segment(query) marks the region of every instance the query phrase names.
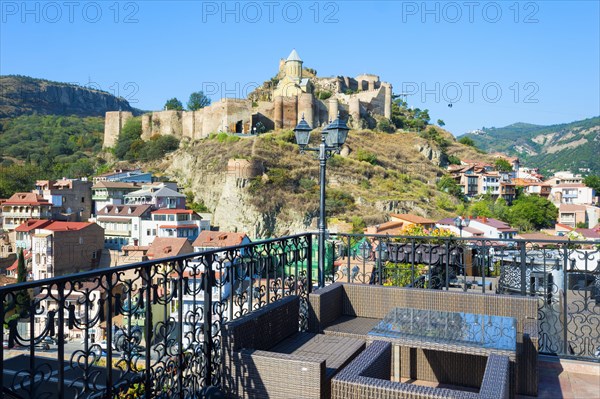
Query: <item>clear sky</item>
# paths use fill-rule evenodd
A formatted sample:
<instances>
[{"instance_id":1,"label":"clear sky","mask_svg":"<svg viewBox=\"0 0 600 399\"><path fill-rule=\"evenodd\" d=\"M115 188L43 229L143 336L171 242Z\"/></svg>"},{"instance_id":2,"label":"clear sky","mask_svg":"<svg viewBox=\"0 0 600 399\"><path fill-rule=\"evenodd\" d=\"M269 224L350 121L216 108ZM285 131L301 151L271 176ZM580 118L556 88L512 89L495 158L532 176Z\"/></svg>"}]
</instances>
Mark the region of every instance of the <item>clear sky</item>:
<instances>
[{"instance_id":1,"label":"clear sky","mask_svg":"<svg viewBox=\"0 0 600 399\"><path fill-rule=\"evenodd\" d=\"M600 1L441 1L437 2L407 1L228 1L2 1L0 5L0 74L18 74L97 87L129 99L133 106L147 110L161 109L168 98L177 97L185 104L191 91L203 90L215 100L224 96L241 97L276 73L279 61L295 47L307 66L316 69L321 76L373 73L392 83L395 93L407 93L409 105L429 109L434 123L439 117L456 136L480 127L500 127L516 122L547 124L567 122L600 115Z\"/></svg>"}]
</instances>

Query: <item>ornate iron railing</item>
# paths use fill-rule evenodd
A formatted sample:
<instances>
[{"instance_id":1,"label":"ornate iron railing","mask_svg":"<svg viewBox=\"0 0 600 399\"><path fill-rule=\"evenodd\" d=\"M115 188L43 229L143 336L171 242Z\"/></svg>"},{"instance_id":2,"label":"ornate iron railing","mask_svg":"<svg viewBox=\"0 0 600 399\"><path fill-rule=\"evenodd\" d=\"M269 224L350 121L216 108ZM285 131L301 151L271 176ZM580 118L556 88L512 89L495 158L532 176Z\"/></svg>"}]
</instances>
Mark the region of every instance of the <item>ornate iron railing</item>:
<instances>
[{"instance_id":1,"label":"ornate iron railing","mask_svg":"<svg viewBox=\"0 0 600 399\"><path fill-rule=\"evenodd\" d=\"M557 240L483 239L448 237L417 237L377 235L332 234L329 241L326 280L373 284L397 285L431 289L458 290L496 294L537 296L540 340L540 352L588 360L600 361L600 242Z\"/></svg>"},{"instance_id":2,"label":"ornate iron railing","mask_svg":"<svg viewBox=\"0 0 600 399\"><path fill-rule=\"evenodd\" d=\"M0 350L0 374L3 389L0 398L190 398L201 397L204 388L221 383L220 352L220 324L288 295L297 294L305 299L310 291L312 278L311 234L303 234L234 247L222 248L198 253L13 285L0 288L0 315L3 346ZM304 317L299 323L301 329L306 321Z\"/></svg>"},{"instance_id":3,"label":"ornate iron railing","mask_svg":"<svg viewBox=\"0 0 600 399\"><path fill-rule=\"evenodd\" d=\"M76 274L0 288L0 315L3 346L0 350L0 376L3 388L0 398L202 398L204 388L222 384L220 333L222 324L287 295L298 294L303 298L299 329L306 326L306 298L317 278L316 251L312 234L303 234L239 246ZM600 338L600 244L581 241L532 241L338 234L331 236L327 243L326 280L419 287L427 289L478 291L488 294L537 296L539 304L540 351L589 360L596 359Z\"/></svg>"}]
</instances>

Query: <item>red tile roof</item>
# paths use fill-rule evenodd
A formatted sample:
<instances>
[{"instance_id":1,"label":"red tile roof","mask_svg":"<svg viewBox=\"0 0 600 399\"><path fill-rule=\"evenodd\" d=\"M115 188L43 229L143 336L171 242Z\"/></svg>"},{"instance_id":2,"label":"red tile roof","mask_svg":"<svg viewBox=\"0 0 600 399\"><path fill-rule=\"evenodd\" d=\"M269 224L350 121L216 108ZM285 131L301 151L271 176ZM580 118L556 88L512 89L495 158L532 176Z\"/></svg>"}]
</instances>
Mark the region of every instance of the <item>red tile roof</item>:
<instances>
[{"instance_id":1,"label":"red tile roof","mask_svg":"<svg viewBox=\"0 0 600 399\"><path fill-rule=\"evenodd\" d=\"M53 231L74 231L81 230L88 227L96 224L97 223L85 222L72 222L54 221L48 225L43 227L43 229Z\"/></svg>"},{"instance_id":2,"label":"red tile roof","mask_svg":"<svg viewBox=\"0 0 600 399\"><path fill-rule=\"evenodd\" d=\"M170 257L193 252L193 247L186 238L178 238L156 237L148 248L147 257L154 259Z\"/></svg>"},{"instance_id":3,"label":"red tile roof","mask_svg":"<svg viewBox=\"0 0 600 399\"><path fill-rule=\"evenodd\" d=\"M32 206L41 205L53 205L49 201L38 195L34 193L15 193L2 205L28 205Z\"/></svg>"},{"instance_id":4,"label":"red tile roof","mask_svg":"<svg viewBox=\"0 0 600 399\"><path fill-rule=\"evenodd\" d=\"M18 226L15 230L15 231L20 232L29 232L38 228L41 228L53 222L50 220L29 219L24 223Z\"/></svg>"},{"instance_id":5,"label":"red tile roof","mask_svg":"<svg viewBox=\"0 0 600 399\"><path fill-rule=\"evenodd\" d=\"M583 237L592 239L597 240L595 239L600 239L600 233L592 229L578 228L574 230L576 231L574 232L581 234Z\"/></svg>"},{"instance_id":6,"label":"red tile roof","mask_svg":"<svg viewBox=\"0 0 600 399\"><path fill-rule=\"evenodd\" d=\"M217 231L209 231L205 230L199 234L198 238L194 241L193 245L194 247L207 248L233 246L241 244L244 238L248 236L244 233L225 232Z\"/></svg>"}]
</instances>

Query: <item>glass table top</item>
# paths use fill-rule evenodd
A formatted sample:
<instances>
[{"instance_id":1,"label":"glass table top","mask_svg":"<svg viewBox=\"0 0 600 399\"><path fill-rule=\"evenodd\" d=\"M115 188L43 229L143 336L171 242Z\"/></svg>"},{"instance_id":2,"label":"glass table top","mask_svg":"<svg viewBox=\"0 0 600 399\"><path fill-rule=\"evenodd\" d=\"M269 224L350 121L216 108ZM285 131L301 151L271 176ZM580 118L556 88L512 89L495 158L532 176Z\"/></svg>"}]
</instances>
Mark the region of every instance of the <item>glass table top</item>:
<instances>
[{"instance_id":1,"label":"glass table top","mask_svg":"<svg viewBox=\"0 0 600 399\"><path fill-rule=\"evenodd\" d=\"M392 338L419 339L447 344L467 345L491 349L506 350L516 350L516 318L509 317L453 312L400 308L395 308L369 332L369 335Z\"/></svg>"}]
</instances>

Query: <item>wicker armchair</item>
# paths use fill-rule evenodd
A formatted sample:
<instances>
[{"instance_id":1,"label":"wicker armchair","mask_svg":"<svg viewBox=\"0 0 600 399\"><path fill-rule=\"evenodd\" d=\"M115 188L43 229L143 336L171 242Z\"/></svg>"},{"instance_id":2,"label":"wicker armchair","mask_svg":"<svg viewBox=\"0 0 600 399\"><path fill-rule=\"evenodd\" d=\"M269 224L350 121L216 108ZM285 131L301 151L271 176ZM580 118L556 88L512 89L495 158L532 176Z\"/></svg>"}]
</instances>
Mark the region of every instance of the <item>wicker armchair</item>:
<instances>
[{"instance_id":1,"label":"wicker armchair","mask_svg":"<svg viewBox=\"0 0 600 399\"><path fill-rule=\"evenodd\" d=\"M309 331L316 333L320 332L343 337L366 337L370 330L395 307L470 313L514 317L517 321L517 342L516 359L511 359L512 380L516 386L516 393L536 396L538 389L538 351L537 302L535 298L504 295L484 294L369 285L345 283L335 283L309 294Z\"/></svg>"},{"instance_id":2,"label":"wicker armchair","mask_svg":"<svg viewBox=\"0 0 600 399\"><path fill-rule=\"evenodd\" d=\"M493 354L488 357L482 384L479 393L462 391L445 388L438 388L391 381L390 376L392 346L389 342L379 341L374 341L370 346L339 373L332 381L332 399L392 399L407 398L440 399L444 398L463 399L509 399L509 371L510 367L508 357Z\"/></svg>"},{"instance_id":3,"label":"wicker armchair","mask_svg":"<svg viewBox=\"0 0 600 399\"><path fill-rule=\"evenodd\" d=\"M224 389L229 397L250 398L267 398L271 397L284 398L329 398L331 378L366 346L364 339L335 337L303 332L299 332L299 296L289 296L223 325L222 332L222 343L224 367Z\"/></svg>"}]
</instances>

